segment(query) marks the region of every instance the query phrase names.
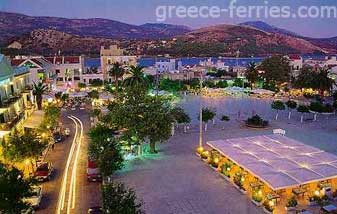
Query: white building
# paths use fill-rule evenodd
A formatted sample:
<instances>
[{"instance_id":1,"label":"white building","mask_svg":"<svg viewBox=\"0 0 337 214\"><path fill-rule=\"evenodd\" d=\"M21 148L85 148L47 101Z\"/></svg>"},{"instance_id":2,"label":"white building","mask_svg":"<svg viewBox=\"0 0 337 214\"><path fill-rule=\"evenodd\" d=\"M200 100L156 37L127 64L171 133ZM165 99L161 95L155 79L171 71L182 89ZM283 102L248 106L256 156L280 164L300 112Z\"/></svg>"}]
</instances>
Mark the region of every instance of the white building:
<instances>
[{"instance_id":1,"label":"white building","mask_svg":"<svg viewBox=\"0 0 337 214\"><path fill-rule=\"evenodd\" d=\"M52 57L46 57L47 60L53 65L53 69L54 69L57 76L57 86L62 88L63 87L67 87L76 88L78 83L83 81L82 80L82 73L84 69L84 57L82 56L56 56Z\"/></svg>"},{"instance_id":2,"label":"white building","mask_svg":"<svg viewBox=\"0 0 337 214\"><path fill-rule=\"evenodd\" d=\"M291 65L291 71L293 76L295 77L299 75L300 71L303 67L303 58L299 55L290 55L288 56L290 67Z\"/></svg>"},{"instance_id":3,"label":"white building","mask_svg":"<svg viewBox=\"0 0 337 214\"><path fill-rule=\"evenodd\" d=\"M181 72L183 68L182 63L181 61L176 62L176 60L175 59L171 59L169 60L164 60L156 62L155 63L155 67L157 72L160 73L177 73Z\"/></svg>"}]
</instances>

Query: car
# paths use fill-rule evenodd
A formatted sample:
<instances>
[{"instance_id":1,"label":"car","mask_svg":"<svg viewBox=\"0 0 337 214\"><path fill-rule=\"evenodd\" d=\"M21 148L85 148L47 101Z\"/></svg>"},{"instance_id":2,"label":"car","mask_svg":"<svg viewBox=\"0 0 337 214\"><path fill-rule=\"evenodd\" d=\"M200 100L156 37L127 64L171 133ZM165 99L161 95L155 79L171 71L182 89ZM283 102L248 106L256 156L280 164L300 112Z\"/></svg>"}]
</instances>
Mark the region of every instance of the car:
<instances>
[{"instance_id":1,"label":"car","mask_svg":"<svg viewBox=\"0 0 337 214\"><path fill-rule=\"evenodd\" d=\"M65 130L65 135L68 136L70 135L70 130L71 129L67 128Z\"/></svg>"},{"instance_id":2,"label":"car","mask_svg":"<svg viewBox=\"0 0 337 214\"><path fill-rule=\"evenodd\" d=\"M62 142L62 135L58 132L57 132L53 134L54 141L55 143L59 143Z\"/></svg>"},{"instance_id":3,"label":"car","mask_svg":"<svg viewBox=\"0 0 337 214\"><path fill-rule=\"evenodd\" d=\"M89 182L100 182L102 181L102 177L99 171L99 169L97 165L94 161L89 158L88 160L87 173L87 178Z\"/></svg>"},{"instance_id":4,"label":"car","mask_svg":"<svg viewBox=\"0 0 337 214\"><path fill-rule=\"evenodd\" d=\"M45 162L41 162L37 164L37 168L34 174L36 179L39 181L43 181L50 180L51 174L53 173L54 169L51 163Z\"/></svg>"},{"instance_id":5,"label":"car","mask_svg":"<svg viewBox=\"0 0 337 214\"><path fill-rule=\"evenodd\" d=\"M32 196L23 199L25 203L26 202L29 203L32 207L32 208L36 209L39 208L42 197L42 187L40 186L36 186L32 187ZM32 213L27 211L29 211L29 210L29 209L24 212Z\"/></svg>"},{"instance_id":6,"label":"car","mask_svg":"<svg viewBox=\"0 0 337 214\"><path fill-rule=\"evenodd\" d=\"M88 214L103 214L103 210L102 207L98 206L94 206L96 207L90 207L88 210Z\"/></svg>"}]
</instances>

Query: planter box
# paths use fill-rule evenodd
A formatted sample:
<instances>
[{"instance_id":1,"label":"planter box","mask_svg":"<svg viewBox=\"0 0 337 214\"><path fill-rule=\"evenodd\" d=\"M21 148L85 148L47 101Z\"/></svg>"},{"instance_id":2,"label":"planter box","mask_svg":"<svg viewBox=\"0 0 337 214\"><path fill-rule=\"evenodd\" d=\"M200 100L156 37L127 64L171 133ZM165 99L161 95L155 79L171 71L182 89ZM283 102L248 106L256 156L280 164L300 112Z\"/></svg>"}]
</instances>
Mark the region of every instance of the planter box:
<instances>
[{"instance_id":1,"label":"planter box","mask_svg":"<svg viewBox=\"0 0 337 214\"><path fill-rule=\"evenodd\" d=\"M220 174L221 176L229 182L231 182L230 178L225 175L221 173Z\"/></svg>"},{"instance_id":2,"label":"planter box","mask_svg":"<svg viewBox=\"0 0 337 214\"><path fill-rule=\"evenodd\" d=\"M212 167L212 164L209 164L209 165L214 171L218 172L217 169L217 167L216 169L213 165Z\"/></svg>"},{"instance_id":3,"label":"planter box","mask_svg":"<svg viewBox=\"0 0 337 214\"><path fill-rule=\"evenodd\" d=\"M263 209L264 213L269 214L273 214L273 211L271 211L267 210L264 206Z\"/></svg>"},{"instance_id":4,"label":"planter box","mask_svg":"<svg viewBox=\"0 0 337 214\"><path fill-rule=\"evenodd\" d=\"M233 184L237 190L238 189L242 194L246 194L247 193L246 190L241 189L239 186L234 183Z\"/></svg>"},{"instance_id":5,"label":"planter box","mask_svg":"<svg viewBox=\"0 0 337 214\"><path fill-rule=\"evenodd\" d=\"M255 205L259 207L262 206L262 201L260 202L254 201L256 200L251 199L252 203Z\"/></svg>"}]
</instances>

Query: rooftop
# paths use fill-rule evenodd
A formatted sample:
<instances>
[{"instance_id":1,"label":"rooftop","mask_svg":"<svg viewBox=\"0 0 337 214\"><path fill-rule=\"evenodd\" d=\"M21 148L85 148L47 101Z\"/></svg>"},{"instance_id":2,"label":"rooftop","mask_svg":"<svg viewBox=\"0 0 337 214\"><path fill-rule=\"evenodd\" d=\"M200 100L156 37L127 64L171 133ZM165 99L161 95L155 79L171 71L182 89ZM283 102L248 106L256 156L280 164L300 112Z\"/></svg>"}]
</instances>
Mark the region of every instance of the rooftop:
<instances>
[{"instance_id":1,"label":"rooftop","mask_svg":"<svg viewBox=\"0 0 337 214\"><path fill-rule=\"evenodd\" d=\"M262 136L248 137L214 141L206 143L211 147L215 149L228 158L267 184L271 189L275 190L284 189L310 183L329 179L337 177L337 156L307 145L293 139L279 135L264 135Z\"/></svg>"}]
</instances>

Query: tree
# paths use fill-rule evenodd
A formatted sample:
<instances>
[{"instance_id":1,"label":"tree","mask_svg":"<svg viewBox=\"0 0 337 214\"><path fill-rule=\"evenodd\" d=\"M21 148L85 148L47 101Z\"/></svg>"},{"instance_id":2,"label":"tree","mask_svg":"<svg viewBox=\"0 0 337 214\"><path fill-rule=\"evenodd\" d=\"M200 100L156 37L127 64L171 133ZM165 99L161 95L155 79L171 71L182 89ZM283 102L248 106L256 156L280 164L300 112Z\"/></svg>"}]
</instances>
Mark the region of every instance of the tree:
<instances>
[{"instance_id":1,"label":"tree","mask_svg":"<svg viewBox=\"0 0 337 214\"><path fill-rule=\"evenodd\" d=\"M295 101L289 100L286 102L286 105L289 111L288 118L289 120L291 118L291 114L292 110L297 108L297 103Z\"/></svg>"},{"instance_id":2,"label":"tree","mask_svg":"<svg viewBox=\"0 0 337 214\"><path fill-rule=\"evenodd\" d=\"M280 110L285 110L285 106L283 102L281 101L274 101L271 105L272 109L275 109L277 111L275 119L276 120L278 119L278 115Z\"/></svg>"},{"instance_id":3,"label":"tree","mask_svg":"<svg viewBox=\"0 0 337 214\"><path fill-rule=\"evenodd\" d=\"M277 56L275 55L262 61L261 66L260 64L259 69L263 71L262 76L265 80L265 82L269 85L280 85L280 84L288 82L290 79L290 67L288 59L282 56Z\"/></svg>"},{"instance_id":4,"label":"tree","mask_svg":"<svg viewBox=\"0 0 337 214\"><path fill-rule=\"evenodd\" d=\"M47 90L47 86L42 83L44 82L39 82L38 84L34 83L33 84L33 94L35 97L37 103L38 109L38 110L42 110L42 96Z\"/></svg>"},{"instance_id":5,"label":"tree","mask_svg":"<svg viewBox=\"0 0 337 214\"><path fill-rule=\"evenodd\" d=\"M224 88L228 87L228 84L226 80L221 80L223 81L219 81L216 83L216 87L220 88Z\"/></svg>"},{"instance_id":6,"label":"tree","mask_svg":"<svg viewBox=\"0 0 337 214\"><path fill-rule=\"evenodd\" d=\"M97 90L93 90L89 92L88 95L91 99L99 99L99 92Z\"/></svg>"},{"instance_id":7,"label":"tree","mask_svg":"<svg viewBox=\"0 0 337 214\"><path fill-rule=\"evenodd\" d=\"M143 71L143 67L139 66L130 66L130 69L129 67L128 72L131 76L125 79L123 83L125 87L132 87L140 89L141 88L147 88L148 86L147 78L145 76Z\"/></svg>"},{"instance_id":8,"label":"tree","mask_svg":"<svg viewBox=\"0 0 337 214\"><path fill-rule=\"evenodd\" d=\"M109 176L113 174L117 170L121 169L123 166L123 161L124 161L121 149L121 146L117 140L114 135L115 134L114 130L102 124L99 124L95 127L89 130L89 136L90 138L88 152L90 157L91 157L96 161L103 176Z\"/></svg>"},{"instance_id":9,"label":"tree","mask_svg":"<svg viewBox=\"0 0 337 214\"><path fill-rule=\"evenodd\" d=\"M248 66L246 72L246 78L250 84L251 88L252 90L254 86L254 84L258 81L259 77L259 74L257 69L256 66L255 62L250 62Z\"/></svg>"},{"instance_id":10,"label":"tree","mask_svg":"<svg viewBox=\"0 0 337 214\"><path fill-rule=\"evenodd\" d=\"M176 123L180 124L184 124L184 133L188 132L187 131L187 129L186 124L191 122L191 118L189 116L184 110L184 109L180 107L176 107L171 110L171 112L173 117Z\"/></svg>"},{"instance_id":11,"label":"tree","mask_svg":"<svg viewBox=\"0 0 337 214\"><path fill-rule=\"evenodd\" d=\"M328 74L328 70L324 68L321 68L319 72L315 75L314 79L313 88L318 90L322 98L324 96L324 92L327 91L330 93L331 90L334 84L336 84L334 80L330 78Z\"/></svg>"},{"instance_id":12,"label":"tree","mask_svg":"<svg viewBox=\"0 0 337 214\"><path fill-rule=\"evenodd\" d=\"M103 81L100 79L93 79L90 84L91 84L92 87L99 87L103 86Z\"/></svg>"},{"instance_id":13,"label":"tree","mask_svg":"<svg viewBox=\"0 0 337 214\"><path fill-rule=\"evenodd\" d=\"M110 76L113 76L115 80L116 86L115 92L117 93L119 88L118 82L120 77L121 77L125 74L125 70L119 62L114 62L116 63L113 63L112 67L109 71Z\"/></svg>"},{"instance_id":14,"label":"tree","mask_svg":"<svg viewBox=\"0 0 337 214\"><path fill-rule=\"evenodd\" d=\"M48 143L46 140L39 140L36 135L30 132L25 132L22 136L17 133L11 136L8 141L4 143L3 147L5 152L4 155L5 158L11 161L18 162L22 162L24 161L31 164L32 169L34 169L34 163L37 159L42 153L46 147Z\"/></svg>"},{"instance_id":15,"label":"tree","mask_svg":"<svg viewBox=\"0 0 337 214\"><path fill-rule=\"evenodd\" d=\"M209 108L203 108L202 111L202 120L205 124L205 131L207 131L207 125L208 121L213 120L216 115L216 112L214 111ZM200 115L198 115L198 120L200 117Z\"/></svg>"},{"instance_id":16,"label":"tree","mask_svg":"<svg viewBox=\"0 0 337 214\"><path fill-rule=\"evenodd\" d=\"M78 88L80 88L81 89L86 87L86 84L81 82L78 83Z\"/></svg>"},{"instance_id":17,"label":"tree","mask_svg":"<svg viewBox=\"0 0 337 214\"><path fill-rule=\"evenodd\" d=\"M148 139L150 144L150 153L157 153L155 146L157 142L161 142L167 140L171 135L171 129L174 119L171 113L169 105L164 102L166 101L159 97L152 97L148 96L145 100L143 107L143 114L140 115L142 118L140 126L138 130L138 136L142 139Z\"/></svg>"},{"instance_id":18,"label":"tree","mask_svg":"<svg viewBox=\"0 0 337 214\"><path fill-rule=\"evenodd\" d=\"M40 126L40 127L42 130L43 131L48 131L52 128L55 128L58 124L61 112L59 107L53 104L49 104L44 110L45 113L44 116L43 120Z\"/></svg>"},{"instance_id":19,"label":"tree","mask_svg":"<svg viewBox=\"0 0 337 214\"><path fill-rule=\"evenodd\" d=\"M30 179L25 179L23 173L16 168L7 166L0 162L0 188L1 192L0 197L0 213L13 214L21 213L23 210L27 209L31 206L22 200L32 195L32 191L31 187L34 182Z\"/></svg>"},{"instance_id":20,"label":"tree","mask_svg":"<svg viewBox=\"0 0 337 214\"><path fill-rule=\"evenodd\" d=\"M105 213L116 214L143 214L144 212L142 209L142 203L138 201L135 192L131 189L127 188L124 184L120 183L110 183L112 184L108 184L102 185L102 191L103 209Z\"/></svg>"},{"instance_id":21,"label":"tree","mask_svg":"<svg viewBox=\"0 0 337 214\"><path fill-rule=\"evenodd\" d=\"M226 122L230 121L230 120L229 116L225 115L224 114L221 118L221 121ZM225 129L225 127L222 128Z\"/></svg>"},{"instance_id":22,"label":"tree","mask_svg":"<svg viewBox=\"0 0 337 214\"><path fill-rule=\"evenodd\" d=\"M301 123L303 123L303 119L304 113L309 113L309 108L307 106L303 105L299 105L297 109L297 111L301 113Z\"/></svg>"}]
</instances>

